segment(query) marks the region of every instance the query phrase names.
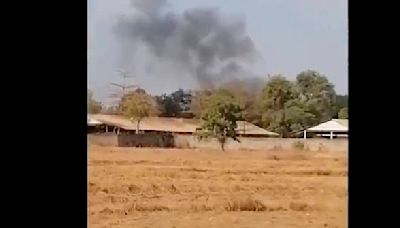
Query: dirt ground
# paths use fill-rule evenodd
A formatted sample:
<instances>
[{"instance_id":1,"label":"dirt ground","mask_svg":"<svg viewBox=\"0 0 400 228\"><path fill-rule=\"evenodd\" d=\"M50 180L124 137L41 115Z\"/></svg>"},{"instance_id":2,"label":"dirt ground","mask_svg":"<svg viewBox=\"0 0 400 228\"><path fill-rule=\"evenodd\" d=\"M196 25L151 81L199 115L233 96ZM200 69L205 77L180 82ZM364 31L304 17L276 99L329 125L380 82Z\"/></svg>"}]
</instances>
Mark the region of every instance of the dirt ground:
<instances>
[{"instance_id":1,"label":"dirt ground","mask_svg":"<svg viewBox=\"0 0 400 228\"><path fill-rule=\"evenodd\" d=\"M88 153L88 213L89 227L154 227L158 228L187 227L227 227L231 228L238 227L347 227L347 154L343 152L269 151L220 151L188 149L113 148L90 146Z\"/></svg>"}]
</instances>

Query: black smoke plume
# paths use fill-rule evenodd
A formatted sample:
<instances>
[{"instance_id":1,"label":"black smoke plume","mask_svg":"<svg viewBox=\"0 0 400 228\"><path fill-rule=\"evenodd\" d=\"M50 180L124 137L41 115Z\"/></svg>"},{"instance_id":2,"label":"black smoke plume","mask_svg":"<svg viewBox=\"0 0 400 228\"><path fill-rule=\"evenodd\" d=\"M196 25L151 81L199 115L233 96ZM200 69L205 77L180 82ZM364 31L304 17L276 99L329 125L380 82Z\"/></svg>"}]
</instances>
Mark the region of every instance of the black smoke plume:
<instances>
[{"instance_id":1,"label":"black smoke plume","mask_svg":"<svg viewBox=\"0 0 400 228\"><path fill-rule=\"evenodd\" d=\"M208 87L212 86L216 83L244 76L255 76L251 73L244 69L244 65L249 65L258 59L259 55L252 40L246 33L245 21L238 17L229 17L222 14L218 8L199 8L189 9L180 14L168 11L168 4L167 0L134 0L130 2L137 12L134 16L121 18L115 26L114 31L117 37L124 40L124 45L144 45L149 52L159 61L166 62L171 62L176 66L196 78L197 82L203 87ZM128 59L128 64L134 64L134 59ZM129 46L125 50L132 50Z\"/></svg>"}]
</instances>

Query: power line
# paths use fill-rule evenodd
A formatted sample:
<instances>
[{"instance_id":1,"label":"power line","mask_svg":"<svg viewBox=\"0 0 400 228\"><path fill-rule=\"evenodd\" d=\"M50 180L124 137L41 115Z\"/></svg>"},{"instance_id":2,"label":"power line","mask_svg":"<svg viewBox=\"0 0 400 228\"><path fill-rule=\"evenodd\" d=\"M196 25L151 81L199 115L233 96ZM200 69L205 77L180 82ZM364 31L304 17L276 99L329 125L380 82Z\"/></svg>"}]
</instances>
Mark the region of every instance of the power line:
<instances>
[{"instance_id":1,"label":"power line","mask_svg":"<svg viewBox=\"0 0 400 228\"><path fill-rule=\"evenodd\" d=\"M119 72L121 75L123 79L123 80L122 84L115 83L111 83L109 84L118 87L122 89L122 96L124 96L126 94L127 90L133 88L137 88L137 85L132 84L132 85L127 84L126 79L129 78L133 78L136 76L130 75L128 72L121 70L116 71ZM114 93L113 95L115 95Z\"/></svg>"}]
</instances>

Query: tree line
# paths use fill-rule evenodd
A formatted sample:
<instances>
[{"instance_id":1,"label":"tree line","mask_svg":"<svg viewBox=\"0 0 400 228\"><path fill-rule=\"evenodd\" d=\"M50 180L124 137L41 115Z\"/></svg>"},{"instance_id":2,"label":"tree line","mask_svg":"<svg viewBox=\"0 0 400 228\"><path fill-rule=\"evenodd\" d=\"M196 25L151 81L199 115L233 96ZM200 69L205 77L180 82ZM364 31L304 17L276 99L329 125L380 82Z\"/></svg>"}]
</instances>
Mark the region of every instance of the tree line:
<instances>
[{"instance_id":1,"label":"tree line","mask_svg":"<svg viewBox=\"0 0 400 228\"><path fill-rule=\"evenodd\" d=\"M102 104L94 99L92 93L88 90L88 113L99 113L122 114L137 122L137 128L139 129L140 120L147 116L157 116L172 117L191 116L202 120L202 126L205 130L201 136L213 135L222 140L229 137L237 140L234 132L237 120L244 120L271 131L278 133L283 137L291 137L298 132L304 129L335 118L348 119L348 96L336 94L333 84L329 82L326 76L316 71L309 70L299 73L293 82L281 75L268 76L266 81L260 79L232 80L222 84L218 88L187 91L180 89L170 94L164 94L160 96L152 96L142 89L138 89L125 95L121 98L118 106L105 109Z\"/></svg>"}]
</instances>

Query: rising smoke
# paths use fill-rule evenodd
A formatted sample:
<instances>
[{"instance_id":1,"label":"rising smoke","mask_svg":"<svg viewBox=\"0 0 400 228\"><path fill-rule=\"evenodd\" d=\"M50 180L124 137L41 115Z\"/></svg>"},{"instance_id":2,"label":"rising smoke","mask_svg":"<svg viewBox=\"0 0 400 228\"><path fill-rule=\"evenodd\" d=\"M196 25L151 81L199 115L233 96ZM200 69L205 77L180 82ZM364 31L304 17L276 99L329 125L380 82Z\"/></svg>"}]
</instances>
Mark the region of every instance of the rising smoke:
<instances>
[{"instance_id":1,"label":"rising smoke","mask_svg":"<svg viewBox=\"0 0 400 228\"><path fill-rule=\"evenodd\" d=\"M198 82L201 87L210 87L220 82L244 76L255 76L244 67L253 63L260 57L251 39L246 33L245 21L241 18L224 16L218 8L196 8L187 10L180 14L167 11L168 0L132 0L131 4L138 13L132 16L121 18L115 26L114 31L118 38L123 41L124 49L130 51L135 50L135 46L143 46L153 55L154 66L159 62L167 62L175 66L170 69L180 69L176 72L186 72ZM125 51L121 54L125 65L136 64L132 54Z\"/></svg>"}]
</instances>

